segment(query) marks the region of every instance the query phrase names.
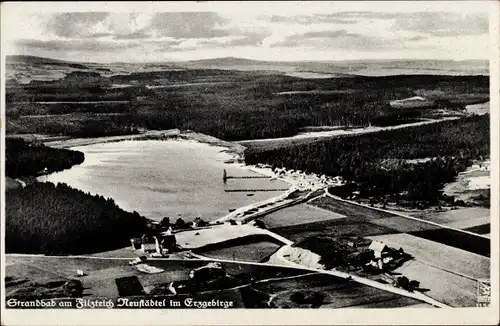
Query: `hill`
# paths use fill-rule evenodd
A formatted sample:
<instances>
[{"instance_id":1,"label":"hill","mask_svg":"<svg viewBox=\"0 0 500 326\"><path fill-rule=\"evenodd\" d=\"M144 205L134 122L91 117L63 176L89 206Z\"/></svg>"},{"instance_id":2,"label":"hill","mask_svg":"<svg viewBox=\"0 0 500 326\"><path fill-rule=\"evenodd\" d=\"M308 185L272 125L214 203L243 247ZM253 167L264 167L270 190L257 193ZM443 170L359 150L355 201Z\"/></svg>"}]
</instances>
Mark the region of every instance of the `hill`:
<instances>
[{"instance_id":1,"label":"hill","mask_svg":"<svg viewBox=\"0 0 500 326\"><path fill-rule=\"evenodd\" d=\"M135 72L148 72L169 71L181 69L210 69L255 72L262 74L279 74L306 79L333 78L359 76L427 75L461 75L489 75L488 61L480 60L455 61L449 60L394 60L306 61L262 61L242 58L230 57L216 58L178 62L92 63L76 62L26 55L11 55L6 57L6 79L23 84L28 83L32 80L54 80L62 78L67 74L77 70L84 70L97 72L104 76L109 76L119 74L129 74Z\"/></svg>"},{"instance_id":2,"label":"hill","mask_svg":"<svg viewBox=\"0 0 500 326\"><path fill-rule=\"evenodd\" d=\"M262 61L230 57L219 58L189 61L178 64L187 68L194 67L201 69L263 70L270 71L277 71L286 73L295 72L302 72L332 74L333 77L353 75L372 76L407 75L423 74L428 75L488 75L488 60L467 60L463 61L443 60L354 60L343 61L341 60L321 61Z\"/></svg>"},{"instance_id":3,"label":"hill","mask_svg":"<svg viewBox=\"0 0 500 326\"><path fill-rule=\"evenodd\" d=\"M79 63L60 60L43 57L24 55L6 55L6 64L24 64L43 65L66 66L71 68L82 69L90 69L84 65Z\"/></svg>"}]
</instances>

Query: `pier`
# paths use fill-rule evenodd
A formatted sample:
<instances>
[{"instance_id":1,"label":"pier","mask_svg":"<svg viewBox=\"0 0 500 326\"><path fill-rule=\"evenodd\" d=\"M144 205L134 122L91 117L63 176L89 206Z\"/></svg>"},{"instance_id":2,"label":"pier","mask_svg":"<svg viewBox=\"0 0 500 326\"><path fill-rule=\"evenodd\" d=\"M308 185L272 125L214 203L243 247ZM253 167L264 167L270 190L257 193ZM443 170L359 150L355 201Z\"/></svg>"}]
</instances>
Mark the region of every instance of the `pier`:
<instances>
[{"instance_id":1,"label":"pier","mask_svg":"<svg viewBox=\"0 0 500 326\"><path fill-rule=\"evenodd\" d=\"M253 192L278 191L286 191L290 189L288 188L284 188L280 189L224 189L225 192Z\"/></svg>"},{"instance_id":2,"label":"pier","mask_svg":"<svg viewBox=\"0 0 500 326\"><path fill-rule=\"evenodd\" d=\"M245 176L229 176L228 177L227 172L224 168L223 173L223 179L224 183L229 179L269 179L272 177L268 176L261 175ZM262 190L257 190L260 191Z\"/></svg>"},{"instance_id":3,"label":"pier","mask_svg":"<svg viewBox=\"0 0 500 326\"><path fill-rule=\"evenodd\" d=\"M266 176L227 176L226 179L270 179L270 177Z\"/></svg>"}]
</instances>

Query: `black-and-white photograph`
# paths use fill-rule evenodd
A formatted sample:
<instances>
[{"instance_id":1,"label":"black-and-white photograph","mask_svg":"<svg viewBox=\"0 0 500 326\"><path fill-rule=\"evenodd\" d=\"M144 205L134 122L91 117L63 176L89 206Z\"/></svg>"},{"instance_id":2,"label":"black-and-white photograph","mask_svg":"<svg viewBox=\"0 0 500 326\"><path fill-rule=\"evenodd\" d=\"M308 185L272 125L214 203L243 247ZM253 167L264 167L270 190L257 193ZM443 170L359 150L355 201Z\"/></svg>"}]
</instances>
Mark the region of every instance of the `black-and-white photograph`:
<instances>
[{"instance_id":1,"label":"black-and-white photograph","mask_svg":"<svg viewBox=\"0 0 500 326\"><path fill-rule=\"evenodd\" d=\"M490 241L499 232L491 226L493 159L490 155L490 113L498 118L498 107L490 104L490 66L493 45L489 25L493 1L398 2L283 2L186 2L104 5L12 3L2 5L3 108L2 117L4 268L2 278L3 311L50 309L358 309L360 314L367 309L412 308L440 309L490 306L493 251Z\"/></svg>"}]
</instances>

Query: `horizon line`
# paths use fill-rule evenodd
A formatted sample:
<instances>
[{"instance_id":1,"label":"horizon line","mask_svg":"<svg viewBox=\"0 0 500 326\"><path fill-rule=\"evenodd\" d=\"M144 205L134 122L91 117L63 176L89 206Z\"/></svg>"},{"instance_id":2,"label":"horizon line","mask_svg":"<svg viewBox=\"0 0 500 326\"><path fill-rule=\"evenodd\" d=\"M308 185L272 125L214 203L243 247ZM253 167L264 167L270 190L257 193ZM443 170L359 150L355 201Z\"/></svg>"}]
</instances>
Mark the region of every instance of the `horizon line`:
<instances>
[{"instance_id":1,"label":"horizon line","mask_svg":"<svg viewBox=\"0 0 500 326\"><path fill-rule=\"evenodd\" d=\"M392 58L382 59L370 58L358 59L336 60L264 60L230 56L224 57L210 57L198 59L184 60L166 59L162 61L76 61L51 57L41 56L26 54L6 54L5 58L18 56L33 57L61 61L71 63L85 63L108 64L128 63L131 64L155 64L178 63L184 63L204 61L214 60L231 59L251 61L265 63L330 63L353 62L376 62L399 61L441 61L456 62L479 61L489 62L491 59L478 59L480 58L472 59L473 58L465 59L455 59L451 58L447 59L439 58L441 59L425 58Z\"/></svg>"}]
</instances>

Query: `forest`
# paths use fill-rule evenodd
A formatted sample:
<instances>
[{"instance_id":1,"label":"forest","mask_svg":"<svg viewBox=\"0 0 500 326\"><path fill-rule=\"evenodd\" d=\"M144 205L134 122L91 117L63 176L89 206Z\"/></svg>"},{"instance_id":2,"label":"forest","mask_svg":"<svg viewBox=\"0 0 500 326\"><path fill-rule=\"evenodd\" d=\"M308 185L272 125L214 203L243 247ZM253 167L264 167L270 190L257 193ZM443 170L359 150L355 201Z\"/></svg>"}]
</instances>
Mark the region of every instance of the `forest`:
<instances>
[{"instance_id":1,"label":"forest","mask_svg":"<svg viewBox=\"0 0 500 326\"><path fill-rule=\"evenodd\" d=\"M84 154L78 151L63 149L57 149L46 146L42 144L36 144L24 141L23 139L15 139L7 138L5 141L5 172L7 177L16 178L26 176L35 176L42 173L51 173L67 169L76 164L81 164L84 160Z\"/></svg>"},{"instance_id":2,"label":"forest","mask_svg":"<svg viewBox=\"0 0 500 326\"><path fill-rule=\"evenodd\" d=\"M25 253L54 255L77 254L100 252L125 247L131 237L142 236L146 227L146 219L135 212L131 213L124 211L117 206L112 199L106 199L99 195L94 196L72 188L64 184L40 183L36 182L26 187L14 189L7 191L5 200L6 232L5 248L7 253Z\"/></svg>"},{"instance_id":3,"label":"forest","mask_svg":"<svg viewBox=\"0 0 500 326\"><path fill-rule=\"evenodd\" d=\"M142 128L159 130L173 128L188 129L231 141L292 136L307 126L342 126L395 125L435 116L435 110L444 108L459 111L467 104L489 101L489 82L487 76L404 76L364 77L358 76L322 79L303 79L283 75L248 72L213 70L193 70L146 72L112 76L104 82L105 78L95 78L95 85L73 87L71 83L55 82L12 87L7 90L7 133L38 133L88 137L134 133ZM417 108L394 108L389 105L389 101L416 96L423 96L430 102L429 106ZM33 101L72 101L76 99L91 101L105 101L98 104L74 104L44 105ZM128 85L124 88L107 87L110 83ZM79 118L61 115L75 112ZM44 114L58 114L48 119L44 118ZM125 103L113 103L108 100L123 100ZM24 119L23 115L42 115Z\"/></svg>"},{"instance_id":4,"label":"forest","mask_svg":"<svg viewBox=\"0 0 500 326\"><path fill-rule=\"evenodd\" d=\"M393 125L415 121L421 118L432 117L437 109L446 107L455 110L463 109L465 104L476 101L483 102L488 100L488 79L481 76L475 77L423 76L365 77L338 78L323 80L307 80L275 75L253 77L250 81L244 80L222 84L193 86L181 88L159 88L151 90L149 95L142 101L132 103L129 113L130 120L136 125L149 129L164 129L173 128L188 129L207 134L230 141L291 136L297 134L303 126L343 126L347 127L375 125ZM414 96L416 90L437 88L441 91L427 95L431 100L435 100L431 106L417 109L391 107L388 101Z\"/></svg>"},{"instance_id":5,"label":"forest","mask_svg":"<svg viewBox=\"0 0 500 326\"><path fill-rule=\"evenodd\" d=\"M432 204L442 198L441 189L445 183L450 182L474 160L488 157L490 149L489 142L489 114L448 121L440 123L374 133L356 136L340 137L333 139L319 140L310 143L267 149L263 147L248 147L245 151L245 163L250 164L264 163L277 167L283 167L332 176L342 176L349 184L349 189L342 194L346 196L354 191L359 191L362 198L390 195L397 200L402 199L415 202L419 201L426 204ZM408 160L425 159L417 162Z\"/></svg>"},{"instance_id":6,"label":"forest","mask_svg":"<svg viewBox=\"0 0 500 326\"><path fill-rule=\"evenodd\" d=\"M120 248L127 244L130 237L142 235L146 227L146 220L136 212L132 213L126 212L119 208L112 199L107 199L101 196L93 196L63 184L42 183L31 180L27 186L8 190L5 195L6 233L6 252L46 254L60 255L65 254L90 253ZM11 178L26 177L34 177L41 174L56 172L84 162L84 153L77 151L53 148L19 139L7 139L6 140L6 176Z\"/></svg>"}]
</instances>

